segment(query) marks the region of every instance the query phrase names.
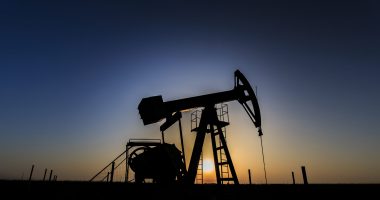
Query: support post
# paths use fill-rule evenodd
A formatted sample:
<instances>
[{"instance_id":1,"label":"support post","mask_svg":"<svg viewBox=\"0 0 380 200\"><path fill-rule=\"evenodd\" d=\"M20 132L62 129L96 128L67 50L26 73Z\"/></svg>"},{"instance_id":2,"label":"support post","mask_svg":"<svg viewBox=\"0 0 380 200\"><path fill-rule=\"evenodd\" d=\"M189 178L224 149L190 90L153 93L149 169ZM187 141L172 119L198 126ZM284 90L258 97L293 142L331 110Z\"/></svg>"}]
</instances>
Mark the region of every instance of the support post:
<instances>
[{"instance_id":1,"label":"support post","mask_svg":"<svg viewBox=\"0 0 380 200\"><path fill-rule=\"evenodd\" d=\"M249 168L248 170L249 180L249 184L252 184L251 179L251 172Z\"/></svg>"},{"instance_id":2,"label":"support post","mask_svg":"<svg viewBox=\"0 0 380 200\"><path fill-rule=\"evenodd\" d=\"M112 164L111 173L110 182L113 182L114 171L114 167L115 163L113 160Z\"/></svg>"},{"instance_id":3,"label":"support post","mask_svg":"<svg viewBox=\"0 0 380 200\"><path fill-rule=\"evenodd\" d=\"M129 170L128 159L128 155L129 151L128 144L126 146L126 166L125 179L125 183L127 183L129 178Z\"/></svg>"},{"instance_id":4,"label":"support post","mask_svg":"<svg viewBox=\"0 0 380 200\"><path fill-rule=\"evenodd\" d=\"M193 150L190 161L188 169L188 172L186 176L186 180L185 180L187 184L194 184L194 182L196 178L197 171L202 150L206 134L207 128L207 122L206 118L208 118L206 115L207 112L205 108L202 113L201 118L197 132L196 137L193 148Z\"/></svg>"},{"instance_id":5,"label":"support post","mask_svg":"<svg viewBox=\"0 0 380 200\"><path fill-rule=\"evenodd\" d=\"M47 168L45 168L43 179L43 181L45 181L47 170Z\"/></svg>"},{"instance_id":6,"label":"support post","mask_svg":"<svg viewBox=\"0 0 380 200\"><path fill-rule=\"evenodd\" d=\"M51 181L53 169L52 171L51 169L49 177L49 181Z\"/></svg>"},{"instance_id":7,"label":"support post","mask_svg":"<svg viewBox=\"0 0 380 200\"><path fill-rule=\"evenodd\" d=\"M295 178L293 170L292 172L292 176L293 184L295 184Z\"/></svg>"},{"instance_id":8,"label":"support post","mask_svg":"<svg viewBox=\"0 0 380 200\"><path fill-rule=\"evenodd\" d=\"M182 153L183 161L186 169L187 164L186 166L186 161L184 147L183 137L182 130L181 119L180 117L178 121L179 123L180 139L181 141Z\"/></svg>"},{"instance_id":9,"label":"support post","mask_svg":"<svg viewBox=\"0 0 380 200\"><path fill-rule=\"evenodd\" d=\"M301 166L303 177L304 183L305 185L308 184L307 176L305 166Z\"/></svg>"},{"instance_id":10,"label":"support post","mask_svg":"<svg viewBox=\"0 0 380 200\"><path fill-rule=\"evenodd\" d=\"M30 173L29 180L30 182L33 174L34 169L34 165L32 165L31 172Z\"/></svg>"}]
</instances>

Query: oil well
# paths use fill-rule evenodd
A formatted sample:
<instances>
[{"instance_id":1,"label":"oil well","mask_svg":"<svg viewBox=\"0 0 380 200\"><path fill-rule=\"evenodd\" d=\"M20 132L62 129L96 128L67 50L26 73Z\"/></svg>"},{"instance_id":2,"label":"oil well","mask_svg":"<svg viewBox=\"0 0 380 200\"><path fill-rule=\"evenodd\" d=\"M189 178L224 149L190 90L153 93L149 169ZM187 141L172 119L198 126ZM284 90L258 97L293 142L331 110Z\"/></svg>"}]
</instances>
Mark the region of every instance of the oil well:
<instances>
[{"instance_id":1,"label":"oil well","mask_svg":"<svg viewBox=\"0 0 380 200\"><path fill-rule=\"evenodd\" d=\"M255 92L246 78L238 69L234 73L234 85L233 89L216 93L168 101L164 102L162 96L155 96L143 98L138 106L139 113L144 125L153 124L165 119L165 121L160 127L160 131L162 135L162 139L130 139L126 145L126 149L105 167L89 180L92 181L106 181L111 182L115 181L128 182L143 183L149 180L154 183L176 183L191 184L203 182L202 161L202 151L206 136L210 135L216 179L217 184L239 184L239 182L230 152L225 138L226 134L226 128L229 124L228 109L226 102L237 101L241 104L251 120L257 129L262 144L262 134L260 109ZM196 133L189 164L187 166L185 155L181 120L182 116L181 112L190 109L198 109L191 113L191 131ZM181 151L174 144L165 143L164 133L168 128L173 126L178 121L181 144ZM116 174L120 174L118 180L115 180ZM264 155L263 153L264 171L265 167ZM129 173L134 172L134 177Z\"/></svg>"}]
</instances>

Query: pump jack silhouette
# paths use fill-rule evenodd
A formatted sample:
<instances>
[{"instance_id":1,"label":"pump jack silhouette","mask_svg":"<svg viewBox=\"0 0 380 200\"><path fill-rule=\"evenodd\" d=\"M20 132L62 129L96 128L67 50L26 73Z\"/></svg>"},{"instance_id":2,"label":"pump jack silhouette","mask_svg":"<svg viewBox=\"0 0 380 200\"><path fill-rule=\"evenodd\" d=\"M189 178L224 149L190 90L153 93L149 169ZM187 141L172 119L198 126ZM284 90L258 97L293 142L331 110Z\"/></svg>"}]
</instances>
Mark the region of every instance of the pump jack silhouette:
<instances>
[{"instance_id":1,"label":"pump jack silhouette","mask_svg":"<svg viewBox=\"0 0 380 200\"><path fill-rule=\"evenodd\" d=\"M234 184L239 184L235 169L224 137L222 132L222 128L230 124L219 120L217 114L215 104L237 100L243 107L252 121L256 128L258 128L258 133L260 137L263 135L261 125L261 118L259 105L254 91L248 81L240 71L236 70L234 74L235 78L234 89L222 92L187 98L164 102L161 95L143 98L138 107L139 113L144 124L146 125L158 122L163 119L167 119L161 127L161 131L165 130L177 121L180 121L181 116L180 112L186 110L194 108L203 107L203 109L199 125L194 131L197 132L189 165L188 170L184 169L177 169L182 173L177 179L189 184L193 184L195 180L198 166L202 149L206 135L206 133L210 133L211 137L212 146L217 183L220 184L224 181L233 181ZM221 176L220 169L224 165L228 165L231 173L232 177L225 178ZM219 160L217 155L219 151L223 151L226 156L226 161ZM218 147L216 141L218 137L220 142ZM181 126L180 129L182 138ZM181 165L177 163L176 166Z\"/></svg>"}]
</instances>

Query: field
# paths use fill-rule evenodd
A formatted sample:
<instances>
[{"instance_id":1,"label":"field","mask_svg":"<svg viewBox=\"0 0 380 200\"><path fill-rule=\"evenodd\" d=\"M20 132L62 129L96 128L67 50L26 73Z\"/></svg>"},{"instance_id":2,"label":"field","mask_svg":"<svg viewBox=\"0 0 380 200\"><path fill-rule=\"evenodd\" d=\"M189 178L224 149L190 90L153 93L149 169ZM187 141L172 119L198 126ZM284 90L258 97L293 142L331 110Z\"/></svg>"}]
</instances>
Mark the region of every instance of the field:
<instances>
[{"instance_id":1,"label":"field","mask_svg":"<svg viewBox=\"0 0 380 200\"><path fill-rule=\"evenodd\" d=\"M13 199L109 199L115 199L119 198L124 199L208 199L212 200L217 199L308 199L320 198L322 199L333 198L350 198L369 199L378 196L380 189L380 184L320 184L298 185L279 184L259 185L189 185L191 186L181 185L133 184L118 183L88 182L71 182L67 181L47 182L34 181L30 182L26 181L0 181L1 192L1 196Z\"/></svg>"}]
</instances>

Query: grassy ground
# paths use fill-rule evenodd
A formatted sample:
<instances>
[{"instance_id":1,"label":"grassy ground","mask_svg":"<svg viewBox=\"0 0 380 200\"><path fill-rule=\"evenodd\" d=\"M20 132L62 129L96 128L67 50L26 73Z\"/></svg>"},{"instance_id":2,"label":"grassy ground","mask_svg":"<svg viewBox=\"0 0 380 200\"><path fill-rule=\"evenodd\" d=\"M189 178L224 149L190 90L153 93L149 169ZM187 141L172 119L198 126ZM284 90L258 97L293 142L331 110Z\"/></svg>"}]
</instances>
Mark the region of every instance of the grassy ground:
<instances>
[{"instance_id":1,"label":"grassy ground","mask_svg":"<svg viewBox=\"0 0 380 200\"><path fill-rule=\"evenodd\" d=\"M320 184L298 185L279 184L259 185L183 185L129 184L121 183L79 182L57 181L58 182L22 181L0 181L0 189L2 197L8 197L0 199L100 199L149 199L207 199L211 200L216 199L329 199L333 198L340 199L350 198L367 199L377 199L380 192L380 184Z\"/></svg>"}]
</instances>

